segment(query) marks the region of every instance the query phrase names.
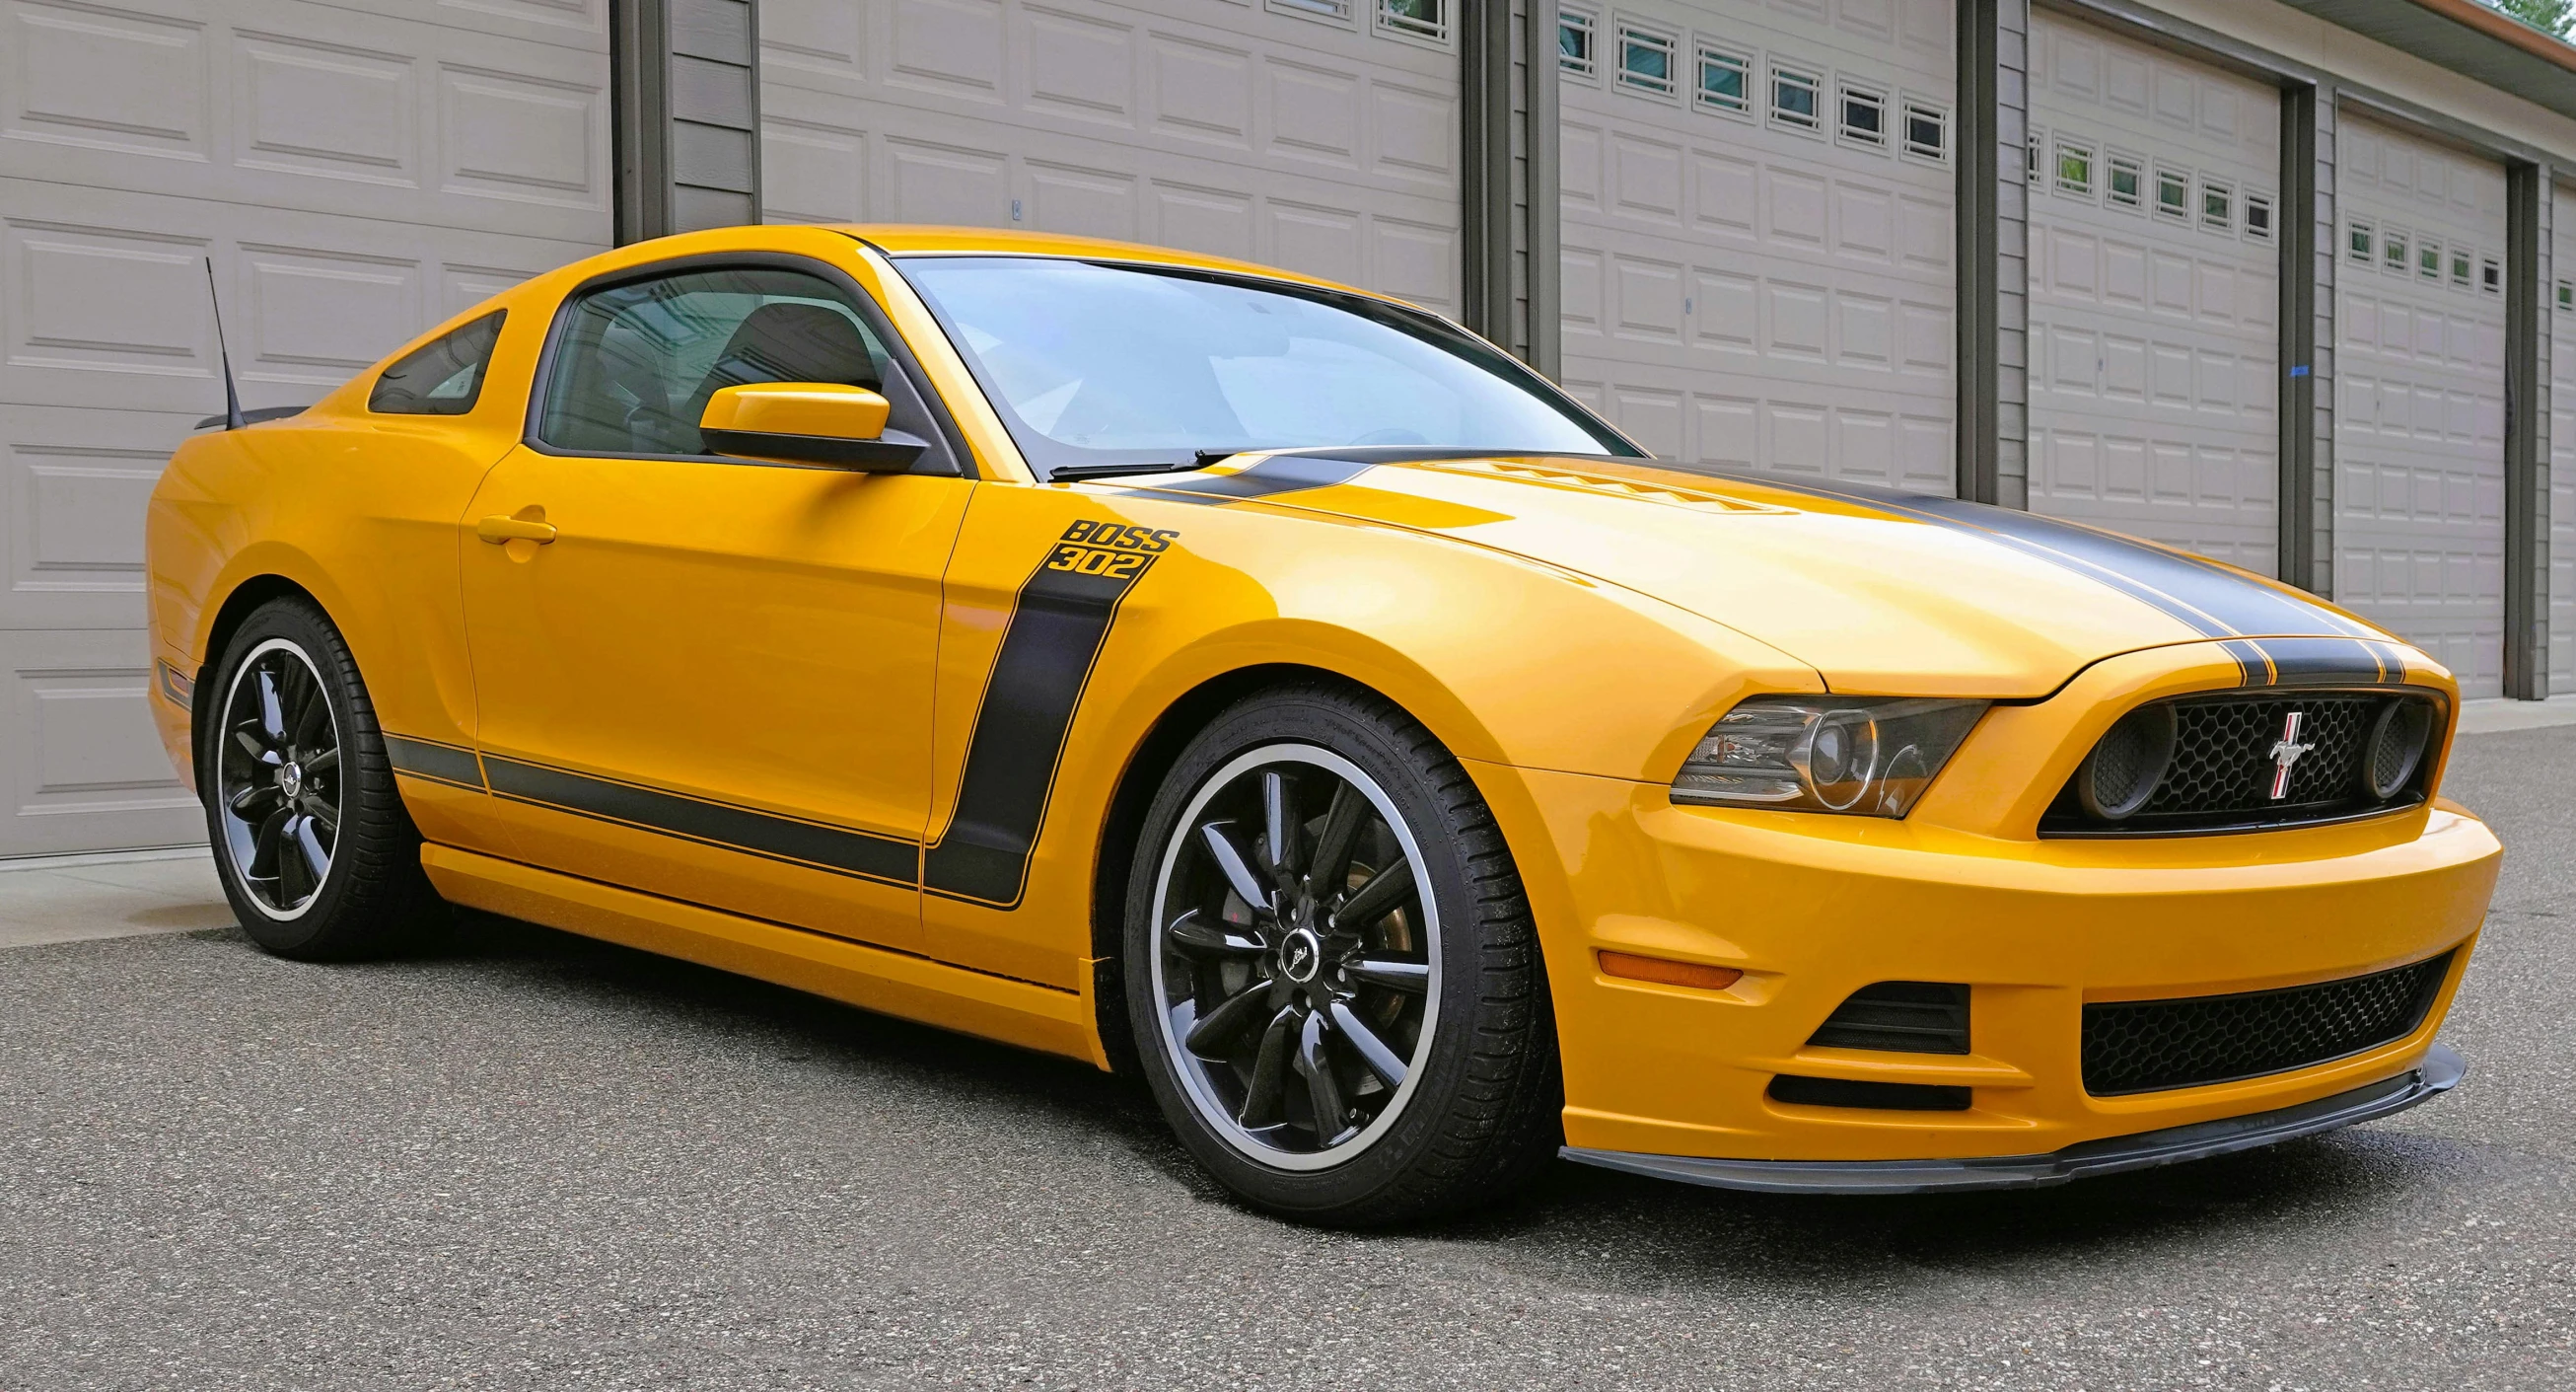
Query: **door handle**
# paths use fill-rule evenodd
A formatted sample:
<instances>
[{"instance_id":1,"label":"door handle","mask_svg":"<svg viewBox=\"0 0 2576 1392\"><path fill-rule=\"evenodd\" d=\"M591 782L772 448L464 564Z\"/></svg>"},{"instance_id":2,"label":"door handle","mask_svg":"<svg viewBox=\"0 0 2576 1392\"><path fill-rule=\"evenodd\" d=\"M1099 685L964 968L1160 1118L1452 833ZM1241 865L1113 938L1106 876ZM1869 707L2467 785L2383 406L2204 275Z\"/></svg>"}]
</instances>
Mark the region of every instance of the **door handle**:
<instances>
[{"instance_id":1,"label":"door handle","mask_svg":"<svg viewBox=\"0 0 2576 1392\"><path fill-rule=\"evenodd\" d=\"M508 516L496 515L482 518L477 527L477 536L484 542L499 545L514 541L525 541L547 545L556 539L559 531L552 524Z\"/></svg>"}]
</instances>

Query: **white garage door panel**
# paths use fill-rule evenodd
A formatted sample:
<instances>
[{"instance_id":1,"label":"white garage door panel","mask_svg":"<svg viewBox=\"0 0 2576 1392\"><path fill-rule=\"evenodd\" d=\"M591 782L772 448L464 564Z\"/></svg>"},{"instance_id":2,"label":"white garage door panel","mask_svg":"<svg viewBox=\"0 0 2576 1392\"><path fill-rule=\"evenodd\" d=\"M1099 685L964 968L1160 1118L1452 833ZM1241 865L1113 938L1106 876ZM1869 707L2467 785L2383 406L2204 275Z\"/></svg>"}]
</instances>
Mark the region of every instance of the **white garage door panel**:
<instances>
[{"instance_id":1,"label":"white garage door panel","mask_svg":"<svg viewBox=\"0 0 2576 1392\"><path fill-rule=\"evenodd\" d=\"M2032 16L2031 119L2039 166L2031 190L2030 502L2033 510L2153 538L2269 575L2277 561L2278 94L2272 89L2076 22L2037 12Z\"/></svg>"},{"instance_id":2,"label":"white garage door panel","mask_svg":"<svg viewBox=\"0 0 2576 1392\"><path fill-rule=\"evenodd\" d=\"M2576 692L2576 192L2560 186L2554 193L2552 263L2554 274L2549 314L2551 356L2549 614L2548 682L2550 695Z\"/></svg>"},{"instance_id":3,"label":"white garage door panel","mask_svg":"<svg viewBox=\"0 0 2576 1392\"><path fill-rule=\"evenodd\" d=\"M2338 188L2344 235L2337 290L2338 377L2335 598L2425 648L2454 670L2469 696L2500 694L2503 650L2503 449L2505 178L2499 166L2346 112L2340 124Z\"/></svg>"},{"instance_id":4,"label":"white garage door panel","mask_svg":"<svg viewBox=\"0 0 2576 1392\"><path fill-rule=\"evenodd\" d=\"M1046 5L974 0L761 0L763 195L769 220L918 222L1025 228L1148 242L1266 262L1399 295L1436 310L1454 311L1458 290L1457 57L1453 48L1366 29L1369 10L1341 26L1225 0L1160 0L1133 6L1078 0Z\"/></svg>"},{"instance_id":5,"label":"white garage door panel","mask_svg":"<svg viewBox=\"0 0 2576 1392\"><path fill-rule=\"evenodd\" d=\"M0 856L195 840L202 827L173 782L148 723L141 547L142 507L171 449L223 401L204 263L211 256L246 405L306 403L426 327L518 280L605 246L610 192L605 0L370 0L336 5L292 0L129 0L112 8L39 0L0 1L0 248L0 674Z\"/></svg>"},{"instance_id":6,"label":"white garage door panel","mask_svg":"<svg viewBox=\"0 0 2576 1392\"><path fill-rule=\"evenodd\" d=\"M1564 10L1592 28L1593 72L1562 72L1563 353L1565 385L1659 456L1815 479L1852 479L1945 494L1954 491L1953 26L1947 0L1839 0L1833 4L1654 4ZM1772 113L1774 72L1813 79L1817 129L1800 129ZM1882 103L1882 139L1874 145L1836 129L1846 87ZM1741 112L1703 96L1703 54L1741 71ZM1904 154L1908 106L1937 117L1941 140L1921 156ZM1642 39L1650 66L1658 43L1670 45L1671 91L1662 91L1632 55Z\"/></svg>"},{"instance_id":7,"label":"white garage door panel","mask_svg":"<svg viewBox=\"0 0 2576 1392\"><path fill-rule=\"evenodd\" d=\"M203 815L172 779L167 757L150 728L150 665L141 629L8 632L0 649L0 725L10 736L0 743L0 795L10 813L3 848L16 855L77 851L112 845L171 845L203 839Z\"/></svg>"},{"instance_id":8,"label":"white garage door panel","mask_svg":"<svg viewBox=\"0 0 2576 1392\"><path fill-rule=\"evenodd\" d=\"M113 10L8 0L0 27L0 69L17 79L0 85L0 175L137 189L193 198L595 242L607 215L610 118L603 36L561 26L503 22L513 13L581 14L582 8L503 0L473 7L379 0L373 11L293 0L121 3ZM512 29L544 33L546 43L506 33Z\"/></svg>"}]
</instances>

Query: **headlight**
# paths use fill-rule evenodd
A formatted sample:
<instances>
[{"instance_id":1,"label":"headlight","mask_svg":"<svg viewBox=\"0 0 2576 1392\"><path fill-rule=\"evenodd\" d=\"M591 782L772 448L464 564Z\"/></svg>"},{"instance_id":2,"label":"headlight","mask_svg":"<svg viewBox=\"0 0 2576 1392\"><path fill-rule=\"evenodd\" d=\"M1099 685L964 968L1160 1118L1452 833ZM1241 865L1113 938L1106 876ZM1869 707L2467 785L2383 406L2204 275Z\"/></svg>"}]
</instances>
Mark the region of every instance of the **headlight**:
<instances>
[{"instance_id":1,"label":"headlight","mask_svg":"<svg viewBox=\"0 0 2576 1392\"><path fill-rule=\"evenodd\" d=\"M1723 715L1685 762L1670 794L1675 801L1903 818L1981 717L1987 701L1789 696L1752 698Z\"/></svg>"}]
</instances>

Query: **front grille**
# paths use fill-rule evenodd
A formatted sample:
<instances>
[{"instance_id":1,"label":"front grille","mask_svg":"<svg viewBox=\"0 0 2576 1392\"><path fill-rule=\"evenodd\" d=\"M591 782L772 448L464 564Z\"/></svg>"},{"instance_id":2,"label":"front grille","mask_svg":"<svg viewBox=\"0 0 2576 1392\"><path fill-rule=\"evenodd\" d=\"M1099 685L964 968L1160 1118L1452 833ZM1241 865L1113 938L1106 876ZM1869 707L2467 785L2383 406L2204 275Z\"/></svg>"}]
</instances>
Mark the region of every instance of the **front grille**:
<instances>
[{"instance_id":1,"label":"front grille","mask_svg":"<svg viewBox=\"0 0 2576 1392\"><path fill-rule=\"evenodd\" d=\"M2127 718L2110 732L2043 815L2039 830L2046 836L2163 835L2264 829L2342 820L2421 803L2440 737L2425 697L2388 692L2265 693L2179 699L2164 704L2173 716L2171 754L2153 791L2126 816L2096 815L2104 804L2123 799L2138 781L2142 758L2137 724ZM2397 702L2417 703L2416 719L2404 727L2421 743L2371 740L2384 711ZM2299 743L2310 746L2294 760L2280 798L2273 795L2278 768L2275 752L2292 713L2300 717ZM2415 763L2393 795L2381 798L2372 789L2387 784L2403 753ZM2081 792L2084 778L2096 779L2096 810L2088 811Z\"/></svg>"},{"instance_id":2,"label":"front grille","mask_svg":"<svg viewBox=\"0 0 2576 1392\"><path fill-rule=\"evenodd\" d=\"M1810 1038L1809 1045L1869 1050L1927 1053L1966 1054L1969 1050L1969 991L1963 983L1892 981L1863 986L1837 1008Z\"/></svg>"},{"instance_id":3,"label":"front grille","mask_svg":"<svg viewBox=\"0 0 2576 1392\"><path fill-rule=\"evenodd\" d=\"M2301 987L2197 998L2088 1004L2082 1011L2082 1069L2086 1091L2097 1097L2162 1090L2239 1080L2327 1062L2403 1038L2421 1024L2447 974L2453 954L2383 972Z\"/></svg>"}]
</instances>

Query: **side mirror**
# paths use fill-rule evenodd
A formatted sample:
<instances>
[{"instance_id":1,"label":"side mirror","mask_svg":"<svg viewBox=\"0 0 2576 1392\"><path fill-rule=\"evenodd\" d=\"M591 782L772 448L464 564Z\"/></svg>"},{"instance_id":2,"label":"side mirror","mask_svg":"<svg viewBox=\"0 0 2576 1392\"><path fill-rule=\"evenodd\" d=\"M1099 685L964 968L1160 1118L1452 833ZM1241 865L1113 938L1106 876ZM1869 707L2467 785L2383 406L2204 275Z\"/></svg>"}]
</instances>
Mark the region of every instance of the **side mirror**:
<instances>
[{"instance_id":1,"label":"side mirror","mask_svg":"<svg viewBox=\"0 0 2576 1392\"><path fill-rule=\"evenodd\" d=\"M927 449L927 442L885 428L891 405L880 393L855 386L825 383L758 383L722 388L713 394L700 419L700 432L709 450L728 456L872 472L903 472Z\"/></svg>"}]
</instances>

